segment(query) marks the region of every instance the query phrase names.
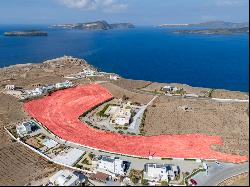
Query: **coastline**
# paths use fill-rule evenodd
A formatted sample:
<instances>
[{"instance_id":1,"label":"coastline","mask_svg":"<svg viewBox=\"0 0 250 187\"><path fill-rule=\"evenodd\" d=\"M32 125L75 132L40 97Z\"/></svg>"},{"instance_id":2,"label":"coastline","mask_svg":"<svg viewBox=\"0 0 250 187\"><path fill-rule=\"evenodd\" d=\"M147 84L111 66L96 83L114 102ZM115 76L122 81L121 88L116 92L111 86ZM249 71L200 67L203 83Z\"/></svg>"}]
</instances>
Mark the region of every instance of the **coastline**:
<instances>
[{"instance_id":1,"label":"coastline","mask_svg":"<svg viewBox=\"0 0 250 187\"><path fill-rule=\"evenodd\" d=\"M249 92L245 92L237 90L230 90L222 88L217 88L201 87L197 87L187 84L172 82L155 82L148 80L131 79L123 78L123 77L119 75L121 78L128 81L135 82L139 81L144 82L148 82L151 84L156 84L158 88L160 84L162 86L167 85L175 86L177 87L186 89L184 90L189 90L190 93L194 93L195 92L200 93L204 91L206 91L213 90L217 92L218 97L214 98L217 99L231 99L235 100L240 99L249 99ZM49 60L45 60L45 61L38 63L30 63L20 64L10 65L6 67L0 68L0 72L1 74L1 70L6 70L22 68L29 68L29 66L37 66L48 63L51 61ZM98 69L101 70L93 65L88 63L85 59L80 59L83 60L86 65L96 70ZM110 73L114 73L115 72L112 72ZM116 74L118 75L117 73L114 74Z\"/></svg>"},{"instance_id":2,"label":"coastline","mask_svg":"<svg viewBox=\"0 0 250 187\"><path fill-rule=\"evenodd\" d=\"M216 90L220 92L229 92L237 94L246 94L249 98L249 92L247 92L236 90L231 90L223 88L216 88L202 87L198 87L183 83L171 82L156 82L148 80L136 79L124 78L124 79L132 81L140 81L149 82L154 84L167 85L177 86L186 87L197 90L206 90L211 89ZM0 67L0 72L5 69L18 68L26 67L34 65L41 65L45 63L50 60L49 59L39 63L29 63L19 64L11 65L4 67ZM89 66L92 68L96 69L96 70L100 68L96 68L94 65L88 63L88 61L84 59L80 59L82 60ZM121 76L119 77L123 77L114 72L111 72Z\"/></svg>"}]
</instances>

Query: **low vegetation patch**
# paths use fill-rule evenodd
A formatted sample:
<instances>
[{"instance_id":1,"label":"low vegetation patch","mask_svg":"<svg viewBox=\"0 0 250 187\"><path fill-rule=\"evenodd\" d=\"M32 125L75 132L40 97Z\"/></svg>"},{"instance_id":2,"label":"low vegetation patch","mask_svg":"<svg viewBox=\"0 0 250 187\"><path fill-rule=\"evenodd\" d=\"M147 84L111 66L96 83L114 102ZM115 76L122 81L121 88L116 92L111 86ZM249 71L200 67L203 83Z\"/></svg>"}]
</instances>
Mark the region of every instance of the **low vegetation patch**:
<instances>
[{"instance_id":1,"label":"low vegetation patch","mask_svg":"<svg viewBox=\"0 0 250 187\"><path fill-rule=\"evenodd\" d=\"M97 113L98 116L103 117L108 117L110 116L105 114L105 113L107 109L111 106L118 106L114 104L107 104L101 111Z\"/></svg>"},{"instance_id":2,"label":"low vegetation patch","mask_svg":"<svg viewBox=\"0 0 250 187\"><path fill-rule=\"evenodd\" d=\"M211 89L208 94L208 97L211 98L212 98L212 95L215 90L216 89Z\"/></svg>"},{"instance_id":3,"label":"low vegetation patch","mask_svg":"<svg viewBox=\"0 0 250 187\"><path fill-rule=\"evenodd\" d=\"M134 184L138 184L139 180L142 180L143 176L143 170L139 170L131 169L130 174L129 172L129 177ZM146 182L145 180L144 182Z\"/></svg>"},{"instance_id":4,"label":"low vegetation patch","mask_svg":"<svg viewBox=\"0 0 250 187\"><path fill-rule=\"evenodd\" d=\"M10 129L9 128L9 132L16 138L18 138L18 135L15 127L14 127Z\"/></svg>"},{"instance_id":5,"label":"low vegetation patch","mask_svg":"<svg viewBox=\"0 0 250 187\"><path fill-rule=\"evenodd\" d=\"M173 160L173 158L161 158L161 160Z\"/></svg>"},{"instance_id":6,"label":"low vegetation patch","mask_svg":"<svg viewBox=\"0 0 250 187\"><path fill-rule=\"evenodd\" d=\"M97 105L91 109L85 112L79 117L80 119L86 116L86 115L94 110L99 107L103 104L108 102L114 99L115 98L110 98L112 99L109 99L106 101ZM107 107L104 112L105 112L108 107ZM104 107L105 108L107 105ZM99 114L99 113L98 112L98 114ZM103 114L104 114L104 113L103 112Z\"/></svg>"},{"instance_id":7,"label":"low vegetation patch","mask_svg":"<svg viewBox=\"0 0 250 187\"><path fill-rule=\"evenodd\" d=\"M148 186L149 185L149 181L145 179L143 179L142 178L141 183L143 186Z\"/></svg>"},{"instance_id":8,"label":"low vegetation patch","mask_svg":"<svg viewBox=\"0 0 250 187\"><path fill-rule=\"evenodd\" d=\"M94 153L89 153L88 155L91 160L96 156Z\"/></svg>"},{"instance_id":9,"label":"low vegetation patch","mask_svg":"<svg viewBox=\"0 0 250 187\"><path fill-rule=\"evenodd\" d=\"M188 158L184 158L184 160L189 161L196 161L196 159Z\"/></svg>"},{"instance_id":10,"label":"low vegetation patch","mask_svg":"<svg viewBox=\"0 0 250 187\"><path fill-rule=\"evenodd\" d=\"M168 181L163 181L165 180L161 181L161 186L168 186L169 185Z\"/></svg>"}]
</instances>

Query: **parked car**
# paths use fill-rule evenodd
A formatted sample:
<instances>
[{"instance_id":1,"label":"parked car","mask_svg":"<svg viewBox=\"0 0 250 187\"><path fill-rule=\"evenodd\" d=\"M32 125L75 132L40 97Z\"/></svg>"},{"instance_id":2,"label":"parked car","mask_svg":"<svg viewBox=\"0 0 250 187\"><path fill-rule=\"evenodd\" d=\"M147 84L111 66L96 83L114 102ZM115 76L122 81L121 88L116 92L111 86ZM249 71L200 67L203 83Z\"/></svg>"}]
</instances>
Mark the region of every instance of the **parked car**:
<instances>
[{"instance_id":1,"label":"parked car","mask_svg":"<svg viewBox=\"0 0 250 187\"><path fill-rule=\"evenodd\" d=\"M193 185L197 185L197 184L196 180L192 179L190 179L191 184Z\"/></svg>"}]
</instances>

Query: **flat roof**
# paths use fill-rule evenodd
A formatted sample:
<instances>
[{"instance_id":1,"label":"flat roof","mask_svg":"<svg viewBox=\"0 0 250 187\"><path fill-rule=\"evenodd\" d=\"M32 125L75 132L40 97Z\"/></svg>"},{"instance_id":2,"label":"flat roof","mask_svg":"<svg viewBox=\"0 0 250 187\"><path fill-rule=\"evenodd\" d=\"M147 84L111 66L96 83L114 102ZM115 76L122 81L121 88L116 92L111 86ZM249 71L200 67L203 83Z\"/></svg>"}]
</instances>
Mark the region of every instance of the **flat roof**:
<instances>
[{"instance_id":1,"label":"flat roof","mask_svg":"<svg viewBox=\"0 0 250 187\"><path fill-rule=\"evenodd\" d=\"M73 148L69 148L71 149L66 150L63 152L62 152L55 157L51 159L54 161L59 162L63 164L70 165L70 166L74 165L85 152L85 151L79 149Z\"/></svg>"}]
</instances>

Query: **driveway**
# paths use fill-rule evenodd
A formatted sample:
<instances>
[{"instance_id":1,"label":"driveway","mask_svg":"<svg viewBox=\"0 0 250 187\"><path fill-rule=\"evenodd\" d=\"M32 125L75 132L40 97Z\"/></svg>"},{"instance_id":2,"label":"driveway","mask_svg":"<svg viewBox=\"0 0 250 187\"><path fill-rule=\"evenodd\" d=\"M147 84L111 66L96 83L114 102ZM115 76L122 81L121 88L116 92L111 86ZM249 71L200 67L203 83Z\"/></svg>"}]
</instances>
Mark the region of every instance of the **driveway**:
<instances>
[{"instance_id":1,"label":"driveway","mask_svg":"<svg viewBox=\"0 0 250 187\"><path fill-rule=\"evenodd\" d=\"M140 127L139 129L141 122L142 118L145 110L146 110L148 106L152 104L153 102L158 96L156 96L146 105L141 107L141 108L133 118L133 122L130 125L128 129L129 132L139 134L140 132Z\"/></svg>"}]
</instances>

